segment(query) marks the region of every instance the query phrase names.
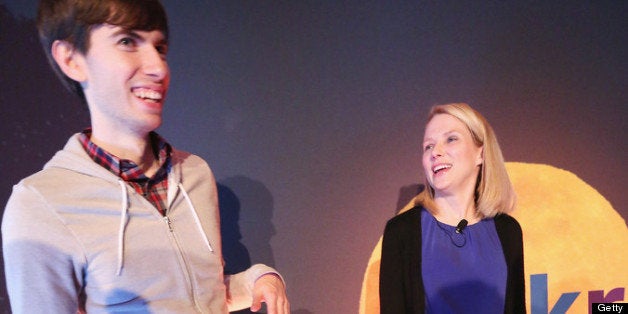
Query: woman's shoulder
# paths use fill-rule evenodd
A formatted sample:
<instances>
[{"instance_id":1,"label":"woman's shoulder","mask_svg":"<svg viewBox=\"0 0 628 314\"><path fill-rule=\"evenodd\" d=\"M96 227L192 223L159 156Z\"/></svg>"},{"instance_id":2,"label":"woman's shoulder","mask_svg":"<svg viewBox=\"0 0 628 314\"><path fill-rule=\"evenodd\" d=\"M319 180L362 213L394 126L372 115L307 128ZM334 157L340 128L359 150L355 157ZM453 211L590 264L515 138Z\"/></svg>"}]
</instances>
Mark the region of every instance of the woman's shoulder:
<instances>
[{"instance_id":1,"label":"woman's shoulder","mask_svg":"<svg viewBox=\"0 0 628 314\"><path fill-rule=\"evenodd\" d=\"M420 221L422 211L425 210L422 206L416 206L408 210L400 213L393 217L388 220L387 225L394 226L405 225L410 224L414 225L416 222Z\"/></svg>"},{"instance_id":2,"label":"woman's shoulder","mask_svg":"<svg viewBox=\"0 0 628 314\"><path fill-rule=\"evenodd\" d=\"M521 233L522 231L521 225L519 223L514 217L509 215L509 214L504 213L500 213L494 217L495 224L498 229L507 229L517 231L517 233Z\"/></svg>"},{"instance_id":3,"label":"woman's shoulder","mask_svg":"<svg viewBox=\"0 0 628 314\"><path fill-rule=\"evenodd\" d=\"M519 225L518 221L512 216L506 213L498 213L494 218L495 221L500 223L509 224L514 224Z\"/></svg>"}]
</instances>

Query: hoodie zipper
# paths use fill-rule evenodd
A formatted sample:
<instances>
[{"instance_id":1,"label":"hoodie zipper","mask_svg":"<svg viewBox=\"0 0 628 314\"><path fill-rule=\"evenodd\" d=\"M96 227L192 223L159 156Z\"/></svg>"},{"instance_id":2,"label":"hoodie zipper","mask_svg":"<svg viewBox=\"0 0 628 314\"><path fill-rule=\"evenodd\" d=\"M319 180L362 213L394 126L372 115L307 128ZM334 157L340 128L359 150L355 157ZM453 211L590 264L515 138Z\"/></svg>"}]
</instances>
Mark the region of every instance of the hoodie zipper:
<instances>
[{"instance_id":1,"label":"hoodie zipper","mask_svg":"<svg viewBox=\"0 0 628 314\"><path fill-rule=\"evenodd\" d=\"M166 215L163 219L165 222L175 244L177 253L181 261L183 270L187 281L190 295L196 309L199 313L203 313L203 312L198 302L195 291L196 291L190 271L188 262L184 253L182 249L178 238L173 226L171 219Z\"/></svg>"},{"instance_id":2,"label":"hoodie zipper","mask_svg":"<svg viewBox=\"0 0 628 314\"><path fill-rule=\"evenodd\" d=\"M168 216L164 216L164 220L166 221L168 228L171 233L174 233L174 231L172 227L172 222ZM178 242L177 243L178 245Z\"/></svg>"}]
</instances>

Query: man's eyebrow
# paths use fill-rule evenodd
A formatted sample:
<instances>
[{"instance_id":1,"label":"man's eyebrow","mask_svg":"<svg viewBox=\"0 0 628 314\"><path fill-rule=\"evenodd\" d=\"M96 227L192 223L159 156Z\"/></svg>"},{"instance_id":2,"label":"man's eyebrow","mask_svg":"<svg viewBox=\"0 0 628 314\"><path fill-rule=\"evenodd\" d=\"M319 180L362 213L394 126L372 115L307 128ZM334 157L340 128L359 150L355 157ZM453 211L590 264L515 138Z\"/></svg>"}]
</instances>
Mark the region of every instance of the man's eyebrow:
<instances>
[{"instance_id":1,"label":"man's eyebrow","mask_svg":"<svg viewBox=\"0 0 628 314\"><path fill-rule=\"evenodd\" d=\"M158 43L162 45L169 45L168 37L164 36L156 43Z\"/></svg>"},{"instance_id":2,"label":"man's eyebrow","mask_svg":"<svg viewBox=\"0 0 628 314\"><path fill-rule=\"evenodd\" d=\"M123 35L124 36L129 36L135 39L140 40L146 40L146 38L140 34L138 33L142 30L128 29L122 27L118 27L118 29L112 33L110 37L115 37ZM162 35L160 39L155 43L163 45L168 45L168 39L166 36Z\"/></svg>"},{"instance_id":3,"label":"man's eyebrow","mask_svg":"<svg viewBox=\"0 0 628 314\"><path fill-rule=\"evenodd\" d=\"M129 36L139 39L143 38L134 30L126 29L121 27L117 27L119 28L111 34L111 37L117 37L115 36L125 35Z\"/></svg>"}]
</instances>

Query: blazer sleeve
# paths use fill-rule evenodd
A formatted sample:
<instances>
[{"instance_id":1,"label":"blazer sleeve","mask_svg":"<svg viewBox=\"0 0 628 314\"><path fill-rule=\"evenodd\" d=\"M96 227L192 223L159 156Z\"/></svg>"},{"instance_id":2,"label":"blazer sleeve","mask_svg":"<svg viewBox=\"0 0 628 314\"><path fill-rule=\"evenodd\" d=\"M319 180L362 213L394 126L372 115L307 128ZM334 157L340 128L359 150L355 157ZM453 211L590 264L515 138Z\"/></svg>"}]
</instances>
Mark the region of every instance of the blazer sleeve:
<instances>
[{"instance_id":1,"label":"blazer sleeve","mask_svg":"<svg viewBox=\"0 0 628 314\"><path fill-rule=\"evenodd\" d=\"M392 218L386 225L383 237L379 279L380 313L385 314L405 313L404 298L406 294L404 286L405 278L403 271L402 243L400 236L399 224L395 224L396 220Z\"/></svg>"},{"instance_id":2,"label":"blazer sleeve","mask_svg":"<svg viewBox=\"0 0 628 314\"><path fill-rule=\"evenodd\" d=\"M508 272L505 306L505 313L512 313L517 314L522 313L526 313L525 292L524 257L522 229L519 223L512 217L506 214L500 214L495 218L497 232L501 242L507 264Z\"/></svg>"}]
</instances>

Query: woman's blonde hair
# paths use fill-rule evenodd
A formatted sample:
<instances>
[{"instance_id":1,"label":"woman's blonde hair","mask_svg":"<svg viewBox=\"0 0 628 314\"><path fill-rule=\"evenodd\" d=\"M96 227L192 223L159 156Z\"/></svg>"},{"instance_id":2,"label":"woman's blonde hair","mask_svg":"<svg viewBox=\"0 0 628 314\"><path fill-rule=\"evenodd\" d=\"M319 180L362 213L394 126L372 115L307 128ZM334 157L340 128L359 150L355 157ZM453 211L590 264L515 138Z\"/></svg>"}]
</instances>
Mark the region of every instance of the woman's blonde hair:
<instances>
[{"instance_id":1,"label":"woman's blonde hair","mask_svg":"<svg viewBox=\"0 0 628 314\"><path fill-rule=\"evenodd\" d=\"M431 108L427 123L437 114L449 114L462 122L470 132L474 143L479 147L483 147L483 162L477 179L474 198L477 212L483 217L493 217L499 213L507 213L513 210L516 202L516 196L504 164L504 159L495 134L492 128L484 117L478 112L465 103L450 103L452 104L437 105ZM434 200L434 191L426 179L425 189L415 198L414 203L433 209L435 205Z\"/></svg>"}]
</instances>

